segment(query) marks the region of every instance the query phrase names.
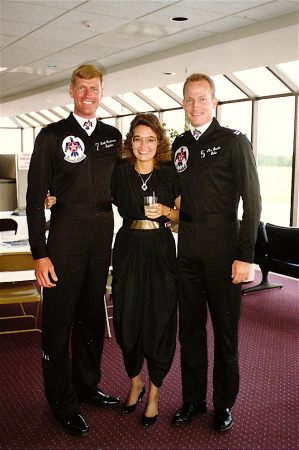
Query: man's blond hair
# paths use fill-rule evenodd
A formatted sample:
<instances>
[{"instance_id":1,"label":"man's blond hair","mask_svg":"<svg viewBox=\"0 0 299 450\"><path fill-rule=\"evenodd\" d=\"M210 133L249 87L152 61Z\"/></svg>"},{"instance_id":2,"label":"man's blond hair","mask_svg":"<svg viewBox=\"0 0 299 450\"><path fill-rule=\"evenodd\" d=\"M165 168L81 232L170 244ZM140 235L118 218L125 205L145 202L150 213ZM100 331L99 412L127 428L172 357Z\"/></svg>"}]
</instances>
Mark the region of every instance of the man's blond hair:
<instances>
[{"instance_id":1,"label":"man's blond hair","mask_svg":"<svg viewBox=\"0 0 299 450\"><path fill-rule=\"evenodd\" d=\"M102 85L103 75L99 69L93 65L82 65L76 69L73 73L71 79L71 85L74 85L75 81L75 78L78 77L87 80L95 78L99 78Z\"/></svg>"},{"instance_id":2,"label":"man's blond hair","mask_svg":"<svg viewBox=\"0 0 299 450\"><path fill-rule=\"evenodd\" d=\"M188 83L193 82L205 80L209 83L211 90L212 98L215 98L215 85L212 79L208 76L204 74L199 73L195 73L191 75L186 79L186 80L183 87L183 96L185 96L185 92L186 86Z\"/></svg>"}]
</instances>

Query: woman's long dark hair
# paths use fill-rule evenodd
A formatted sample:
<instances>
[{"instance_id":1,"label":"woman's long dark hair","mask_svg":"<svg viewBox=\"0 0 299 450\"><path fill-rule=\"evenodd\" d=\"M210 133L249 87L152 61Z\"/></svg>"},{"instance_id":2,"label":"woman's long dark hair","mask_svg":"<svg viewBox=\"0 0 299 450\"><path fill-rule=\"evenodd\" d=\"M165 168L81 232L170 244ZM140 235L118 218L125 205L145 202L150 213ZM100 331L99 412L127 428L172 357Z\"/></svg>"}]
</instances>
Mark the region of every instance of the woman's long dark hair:
<instances>
[{"instance_id":1,"label":"woman's long dark hair","mask_svg":"<svg viewBox=\"0 0 299 450\"><path fill-rule=\"evenodd\" d=\"M166 131L160 123L158 118L152 113L140 113L135 116L131 123L130 128L122 147L121 152L121 158L127 159L130 164L134 165L136 161L136 158L133 152L132 145L132 140L134 133L135 128L141 125L144 125L151 128L157 136L158 141L157 150L156 154L154 158L154 163L155 167L159 167L160 162L170 161L172 158L172 153L170 141L166 135Z\"/></svg>"}]
</instances>

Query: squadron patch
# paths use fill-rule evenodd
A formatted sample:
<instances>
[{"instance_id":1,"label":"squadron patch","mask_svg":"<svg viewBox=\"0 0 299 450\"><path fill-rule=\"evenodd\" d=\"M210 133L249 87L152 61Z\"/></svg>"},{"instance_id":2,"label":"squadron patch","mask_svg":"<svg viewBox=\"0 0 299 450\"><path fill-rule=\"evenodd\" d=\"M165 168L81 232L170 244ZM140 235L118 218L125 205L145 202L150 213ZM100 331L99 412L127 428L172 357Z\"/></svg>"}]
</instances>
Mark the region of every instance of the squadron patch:
<instances>
[{"instance_id":1,"label":"squadron patch","mask_svg":"<svg viewBox=\"0 0 299 450\"><path fill-rule=\"evenodd\" d=\"M186 146L182 146L175 152L174 161L174 162L177 172L182 172L187 169L187 164L189 156L189 151L187 147Z\"/></svg>"},{"instance_id":2,"label":"squadron patch","mask_svg":"<svg viewBox=\"0 0 299 450\"><path fill-rule=\"evenodd\" d=\"M85 159L86 155L84 153L85 147L83 142L80 138L73 136L67 136L63 141L62 145L62 149L65 155L64 159L68 162L73 163L77 163Z\"/></svg>"}]
</instances>

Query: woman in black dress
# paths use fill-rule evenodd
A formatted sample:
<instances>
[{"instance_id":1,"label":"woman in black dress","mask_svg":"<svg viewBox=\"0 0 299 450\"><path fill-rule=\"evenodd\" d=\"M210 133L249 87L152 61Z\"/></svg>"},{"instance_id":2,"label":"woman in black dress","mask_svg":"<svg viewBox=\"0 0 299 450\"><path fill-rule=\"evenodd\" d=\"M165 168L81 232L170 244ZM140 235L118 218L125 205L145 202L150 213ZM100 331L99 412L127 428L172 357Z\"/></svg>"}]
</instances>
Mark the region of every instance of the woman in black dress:
<instances>
[{"instance_id":1,"label":"woman in black dress","mask_svg":"<svg viewBox=\"0 0 299 450\"><path fill-rule=\"evenodd\" d=\"M176 253L175 242L169 226L170 221L178 221L180 200L179 185L177 175L173 165L170 143L166 136L166 132L155 115L147 113L137 115L133 120L122 149L121 160L115 169L112 181L113 200L124 222L116 237L113 253L113 282L114 324L116 339L122 350L126 370L131 382L129 394L121 409L122 415L133 412L145 393L142 372L144 360L146 360L150 382L147 401L142 418L143 425L148 426L156 422L158 415L158 398L159 388L170 368L174 356L176 337L177 291ZM158 202L145 212L144 207L144 196L158 196Z\"/></svg>"}]
</instances>

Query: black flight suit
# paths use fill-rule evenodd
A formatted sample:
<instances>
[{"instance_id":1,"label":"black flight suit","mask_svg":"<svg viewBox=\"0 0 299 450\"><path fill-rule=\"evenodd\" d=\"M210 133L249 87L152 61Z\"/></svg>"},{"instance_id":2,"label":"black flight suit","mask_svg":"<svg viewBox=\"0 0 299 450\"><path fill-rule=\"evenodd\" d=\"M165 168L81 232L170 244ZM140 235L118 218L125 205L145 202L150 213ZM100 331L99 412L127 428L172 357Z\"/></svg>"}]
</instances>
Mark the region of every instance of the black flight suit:
<instances>
[{"instance_id":1,"label":"black flight suit","mask_svg":"<svg viewBox=\"0 0 299 450\"><path fill-rule=\"evenodd\" d=\"M58 414L67 415L77 412L78 397L91 397L97 393L100 376L100 364L103 347L105 324L105 316L103 299L110 259L111 244L113 235L113 216L111 204L110 179L117 159L117 154L121 139L121 133L115 128L98 121L94 131L89 137L72 114L68 118L46 127L37 136L28 174L27 207L27 214L30 244L34 259L49 257L53 263L58 279L56 287L43 289L42 335L43 359L43 369L46 397L53 411ZM47 245L45 241L45 229L44 200L48 191L57 198L57 202L51 209L51 223ZM72 357L70 363L69 352L69 342L71 329L71 343Z\"/></svg>"},{"instance_id":2,"label":"black flight suit","mask_svg":"<svg viewBox=\"0 0 299 450\"><path fill-rule=\"evenodd\" d=\"M241 284L234 285L231 280L232 264L234 260L252 262L260 215L260 194L258 177L251 145L246 137L240 132L221 127L215 118L211 124L197 141L188 130L173 142L174 160L179 175L181 191L180 221L178 247L180 299L180 333L183 400L196 405L206 400L208 360L206 322L207 318L207 305L210 313L214 332L213 402L215 410L231 408L235 401L239 387L238 348L238 329L241 295ZM240 197L242 197L244 210L241 227L237 215Z\"/></svg>"}]
</instances>

